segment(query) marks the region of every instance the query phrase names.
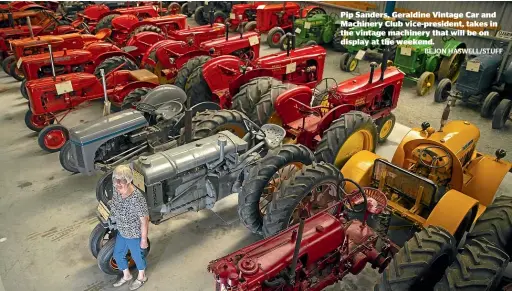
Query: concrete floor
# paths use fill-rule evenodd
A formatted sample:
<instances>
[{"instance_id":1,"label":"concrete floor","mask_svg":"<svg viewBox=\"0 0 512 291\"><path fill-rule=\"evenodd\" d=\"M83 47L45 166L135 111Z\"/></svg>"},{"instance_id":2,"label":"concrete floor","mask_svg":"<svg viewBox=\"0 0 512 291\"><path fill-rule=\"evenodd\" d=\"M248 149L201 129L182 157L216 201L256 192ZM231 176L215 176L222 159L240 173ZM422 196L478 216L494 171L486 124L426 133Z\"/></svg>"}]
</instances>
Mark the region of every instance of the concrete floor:
<instances>
[{"instance_id":1,"label":"concrete floor","mask_svg":"<svg viewBox=\"0 0 512 291\"><path fill-rule=\"evenodd\" d=\"M26 128L23 119L28 105L19 92L19 83L1 72L0 77L0 92L3 105L0 109L0 117L3 122L0 128L0 163L1 167L0 184L4 187L0 193L0 290L73 290L88 291L111 290L111 284L116 278L102 273L98 268L95 259L89 254L87 242L90 232L96 224L95 210L97 203L94 193L95 186L99 176L71 175L60 167L57 153L49 154L42 151L36 143L37 135ZM239 223L236 211L237 195L232 195L216 204L215 209L186 214L157 226L150 226L151 252L148 258L149 283L141 290L212 290L214 285L213 277L205 271L208 262L249 244L259 239ZM395 113L399 122L387 142L378 149L378 153L389 159L409 126L416 126L426 119L437 127L443 106L433 103L432 94L421 98L415 95L413 86L404 86L399 105ZM458 105L450 119L464 118L476 123L480 128L482 137L479 143L479 149L491 153L499 147L511 150L511 126L499 133L491 129L489 121L481 119L476 111ZM338 286L330 290L369 290L377 277L373 270L365 270L361 276L349 276ZM101 103L93 103L91 107L75 112L65 120L64 125L71 126L99 117L101 113ZM341 72L338 67L340 53L328 52L324 77L334 77L339 81L349 79L353 74ZM499 191L499 195L511 195L512 177L509 173ZM278 51L262 45L262 55ZM362 62L360 71L365 71L369 64ZM128 290L127 286L118 290Z\"/></svg>"}]
</instances>

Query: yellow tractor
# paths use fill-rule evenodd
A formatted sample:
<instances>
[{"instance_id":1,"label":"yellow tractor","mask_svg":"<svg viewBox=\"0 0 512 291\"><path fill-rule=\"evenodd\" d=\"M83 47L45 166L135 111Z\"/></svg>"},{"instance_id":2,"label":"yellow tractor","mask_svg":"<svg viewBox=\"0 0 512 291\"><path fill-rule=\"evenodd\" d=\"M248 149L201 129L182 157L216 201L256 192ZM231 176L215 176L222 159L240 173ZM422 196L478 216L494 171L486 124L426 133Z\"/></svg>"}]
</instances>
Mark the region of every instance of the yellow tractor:
<instances>
[{"instance_id":1,"label":"yellow tractor","mask_svg":"<svg viewBox=\"0 0 512 291\"><path fill-rule=\"evenodd\" d=\"M493 290L509 260L512 243L512 198L494 197L507 172L512 168L512 164L504 160L506 153L503 149L497 150L494 157L477 152L476 145L480 137L480 131L475 125L467 121L448 121L451 105L450 101L444 110L440 129L436 130L425 122L418 128L413 128L401 141L391 161L365 150L355 153L339 171L332 165L321 162L305 166L285 179L274 193L266 219L274 215L273 220L290 225L295 223L294 214L305 209L314 214L328 206L338 197L333 197L341 179L348 179L354 182L343 186L347 195L365 189L377 189L386 194L388 200L386 210L370 219L382 235L387 235L402 248L396 255L377 286L376 291L421 289L426 286L428 290L466 290L461 287L476 283L480 288L470 290ZM466 232L470 231L474 224L474 229L467 237L464 250L459 254L457 249ZM480 259L486 262L483 266L475 267ZM277 211L287 207L287 211Z\"/></svg>"}]
</instances>

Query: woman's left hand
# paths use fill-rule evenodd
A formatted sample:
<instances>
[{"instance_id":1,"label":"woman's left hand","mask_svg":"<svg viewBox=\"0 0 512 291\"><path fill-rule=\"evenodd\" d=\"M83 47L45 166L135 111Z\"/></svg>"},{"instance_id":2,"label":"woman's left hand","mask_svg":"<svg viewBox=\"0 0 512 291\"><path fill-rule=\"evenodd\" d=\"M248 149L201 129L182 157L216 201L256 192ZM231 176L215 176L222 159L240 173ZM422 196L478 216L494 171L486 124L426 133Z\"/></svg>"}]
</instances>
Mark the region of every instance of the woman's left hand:
<instances>
[{"instance_id":1,"label":"woman's left hand","mask_svg":"<svg viewBox=\"0 0 512 291\"><path fill-rule=\"evenodd\" d=\"M147 249L148 247L148 240L146 239L141 239L140 245L141 249Z\"/></svg>"}]
</instances>

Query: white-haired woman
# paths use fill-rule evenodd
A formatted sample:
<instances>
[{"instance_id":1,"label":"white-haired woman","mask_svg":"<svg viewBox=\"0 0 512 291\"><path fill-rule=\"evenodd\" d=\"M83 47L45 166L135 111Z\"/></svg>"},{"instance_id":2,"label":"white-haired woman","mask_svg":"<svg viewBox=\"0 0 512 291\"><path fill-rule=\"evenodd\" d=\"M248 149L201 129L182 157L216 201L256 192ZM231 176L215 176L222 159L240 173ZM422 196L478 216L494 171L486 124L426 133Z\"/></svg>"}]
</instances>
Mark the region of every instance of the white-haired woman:
<instances>
[{"instance_id":1,"label":"white-haired woman","mask_svg":"<svg viewBox=\"0 0 512 291\"><path fill-rule=\"evenodd\" d=\"M118 231L113 255L120 270L123 270L123 277L113 284L116 288L132 280L132 276L129 270L126 255L129 250L139 272L137 278L130 286L130 290L135 290L141 287L147 280L145 273L146 265L146 261L144 255L144 251L148 246L148 238L149 214L145 198L141 192L132 184L133 178L133 173L130 167L125 165L120 165L114 169L113 174L113 199L109 202L111 209L111 214L115 219Z\"/></svg>"}]
</instances>

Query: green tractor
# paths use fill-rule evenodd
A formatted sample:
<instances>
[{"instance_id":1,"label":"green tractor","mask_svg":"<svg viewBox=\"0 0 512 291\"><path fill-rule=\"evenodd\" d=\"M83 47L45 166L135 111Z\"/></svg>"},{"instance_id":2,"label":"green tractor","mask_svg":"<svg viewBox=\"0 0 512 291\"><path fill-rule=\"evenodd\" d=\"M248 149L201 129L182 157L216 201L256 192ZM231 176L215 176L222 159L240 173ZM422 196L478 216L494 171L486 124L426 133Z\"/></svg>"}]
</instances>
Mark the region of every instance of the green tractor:
<instances>
[{"instance_id":1,"label":"green tractor","mask_svg":"<svg viewBox=\"0 0 512 291\"><path fill-rule=\"evenodd\" d=\"M406 74L406 79L416 82L416 90L419 97L429 93L434 86L435 82L435 72L439 81L444 78L449 78L453 83L457 79L462 65L465 59L465 54L458 54L455 50L461 48L466 48L466 44L456 40L452 37L443 37L444 46L441 54L428 53L434 47L430 44L405 45L403 44L398 46L394 61L394 65ZM423 40L427 41L431 39L425 36L417 37L408 36L403 41Z\"/></svg>"},{"instance_id":2,"label":"green tractor","mask_svg":"<svg viewBox=\"0 0 512 291\"><path fill-rule=\"evenodd\" d=\"M335 14L316 14L311 17L296 19L294 23L295 37L295 47L320 44L328 44L332 42L334 38L334 34L338 28L342 29L341 24L342 19ZM286 51L288 45L286 36L282 36L279 45L282 50Z\"/></svg>"}]
</instances>

